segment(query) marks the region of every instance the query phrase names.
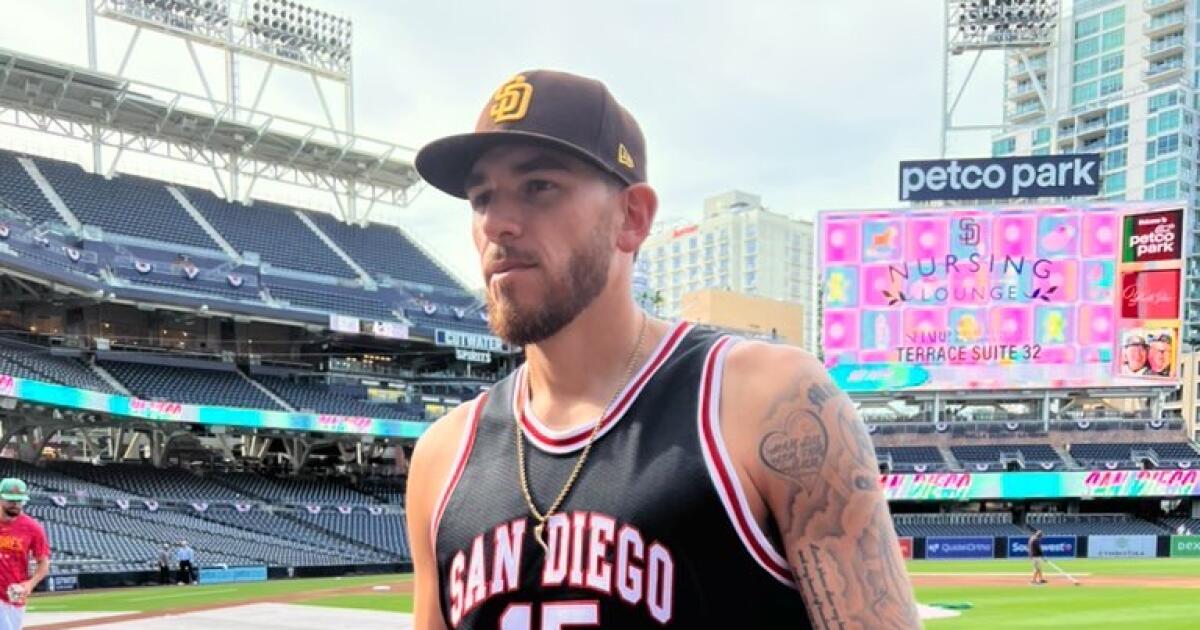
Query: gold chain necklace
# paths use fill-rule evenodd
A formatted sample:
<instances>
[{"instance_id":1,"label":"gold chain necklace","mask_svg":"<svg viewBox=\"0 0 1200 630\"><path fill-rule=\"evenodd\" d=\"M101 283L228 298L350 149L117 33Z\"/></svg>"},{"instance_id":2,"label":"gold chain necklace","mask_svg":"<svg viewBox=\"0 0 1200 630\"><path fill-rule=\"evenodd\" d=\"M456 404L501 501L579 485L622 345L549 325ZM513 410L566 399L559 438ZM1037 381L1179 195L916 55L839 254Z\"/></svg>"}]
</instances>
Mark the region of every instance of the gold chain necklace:
<instances>
[{"instance_id":1,"label":"gold chain necklace","mask_svg":"<svg viewBox=\"0 0 1200 630\"><path fill-rule=\"evenodd\" d=\"M532 497L527 478L524 451L524 438L520 424L520 416L515 420L519 479L524 499L532 515L538 522L534 529L535 540L543 549L544 553L549 551L544 538L544 530L546 522L561 506L581 471L607 414L621 392L632 376L647 327L648 316L643 310L641 325L637 341L628 359L625 376L603 410L600 417L596 422L570 476L554 501L544 514L538 510Z\"/></svg>"}]
</instances>

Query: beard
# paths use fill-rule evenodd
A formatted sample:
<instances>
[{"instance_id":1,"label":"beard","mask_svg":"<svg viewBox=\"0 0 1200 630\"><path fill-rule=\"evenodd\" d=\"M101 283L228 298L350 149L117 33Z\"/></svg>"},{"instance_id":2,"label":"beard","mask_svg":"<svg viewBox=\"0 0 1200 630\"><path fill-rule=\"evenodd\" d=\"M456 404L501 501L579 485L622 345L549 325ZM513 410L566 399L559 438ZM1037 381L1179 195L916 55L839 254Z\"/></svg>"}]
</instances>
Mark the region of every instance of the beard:
<instances>
[{"instance_id":1,"label":"beard","mask_svg":"<svg viewBox=\"0 0 1200 630\"><path fill-rule=\"evenodd\" d=\"M4 512L7 516L11 518L15 518L22 513L22 508L17 506L13 506L11 507L5 507Z\"/></svg>"},{"instance_id":2,"label":"beard","mask_svg":"<svg viewBox=\"0 0 1200 630\"><path fill-rule=\"evenodd\" d=\"M495 289L487 291L489 326L498 337L511 344L521 346L537 343L554 335L577 317L604 290L611 264L612 252L607 222L600 221L583 248L572 253L565 272L549 278L543 283L544 295L537 304L527 305L518 302L514 290ZM502 246L498 250L509 257ZM518 254L511 257L522 260Z\"/></svg>"}]
</instances>

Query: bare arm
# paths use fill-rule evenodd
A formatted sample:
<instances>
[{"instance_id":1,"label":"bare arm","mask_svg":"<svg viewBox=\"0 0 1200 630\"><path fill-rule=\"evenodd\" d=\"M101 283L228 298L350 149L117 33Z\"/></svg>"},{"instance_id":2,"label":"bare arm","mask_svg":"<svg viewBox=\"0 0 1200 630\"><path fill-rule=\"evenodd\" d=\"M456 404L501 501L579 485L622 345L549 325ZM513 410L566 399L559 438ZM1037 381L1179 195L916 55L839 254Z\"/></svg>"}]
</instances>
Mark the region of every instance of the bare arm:
<instances>
[{"instance_id":1,"label":"bare arm","mask_svg":"<svg viewBox=\"0 0 1200 630\"><path fill-rule=\"evenodd\" d=\"M431 426L418 442L410 462L406 496L406 509L408 529L414 565L414 630L446 630L440 606L439 589L434 542L430 539L433 514L441 491L450 473L450 467L466 424L466 406L460 406Z\"/></svg>"},{"instance_id":2,"label":"bare arm","mask_svg":"<svg viewBox=\"0 0 1200 630\"><path fill-rule=\"evenodd\" d=\"M35 571L27 582L28 586L27 592L32 592L37 585L48 576L50 569L50 561L49 557L38 558Z\"/></svg>"},{"instance_id":3,"label":"bare arm","mask_svg":"<svg viewBox=\"0 0 1200 630\"><path fill-rule=\"evenodd\" d=\"M786 556L808 608L814 629L866 628L920 628L919 617L886 500L878 483L879 472L873 445L850 400L828 378L823 366L809 355L790 348L749 343L747 348L735 348L729 359L745 366L743 379L757 380L741 390L755 397L748 403L755 412L736 430L743 445L741 463L783 537Z\"/></svg>"}]
</instances>

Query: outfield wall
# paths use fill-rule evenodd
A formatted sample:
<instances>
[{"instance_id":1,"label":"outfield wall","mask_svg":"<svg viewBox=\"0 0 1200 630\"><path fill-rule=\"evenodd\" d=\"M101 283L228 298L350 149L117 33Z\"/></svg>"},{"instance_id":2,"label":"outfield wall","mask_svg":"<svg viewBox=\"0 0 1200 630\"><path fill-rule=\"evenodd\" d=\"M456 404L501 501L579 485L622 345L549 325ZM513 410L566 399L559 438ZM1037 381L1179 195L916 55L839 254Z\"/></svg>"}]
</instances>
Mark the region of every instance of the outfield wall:
<instances>
[{"instance_id":1,"label":"outfield wall","mask_svg":"<svg viewBox=\"0 0 1200 630\"><path fill-rule=\"evenodd\" d=\"M1042 540L1045 556L1051 558L1101 558L1108 559L1131 558L1200 557L1200 535L1183 536L1153 535L1094 535L1090 536L1047 536ZM945 537L900 537L900 547L905 559L950 560L1028 558L1028 536L949 536Z\"/></svg>"}]
</instances>

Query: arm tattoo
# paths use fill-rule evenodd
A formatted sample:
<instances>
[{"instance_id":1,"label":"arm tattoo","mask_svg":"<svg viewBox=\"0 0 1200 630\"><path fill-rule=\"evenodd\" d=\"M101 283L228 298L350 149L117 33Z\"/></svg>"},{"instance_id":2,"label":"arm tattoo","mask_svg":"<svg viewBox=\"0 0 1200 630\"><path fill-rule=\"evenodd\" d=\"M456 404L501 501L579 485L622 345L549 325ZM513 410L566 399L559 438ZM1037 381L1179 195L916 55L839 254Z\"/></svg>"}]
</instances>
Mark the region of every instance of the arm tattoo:
<instances>
[{"instance_id":1,"label":"arm tattoo","mask_svg":"<svg viewBox=\"0 0 1200 630\"><path fill-rule=\"evenodd\" d=\"M770 404L758 449L760 459L766 469L786 482L785 506L775 517L785 540L789 542L789 559L816 628L836 629L854 627L918 628L920 624L886 501L878 486L878 468L872 444L849 399L828 381L795 386Z\"/></svg>"}]
</instances>

